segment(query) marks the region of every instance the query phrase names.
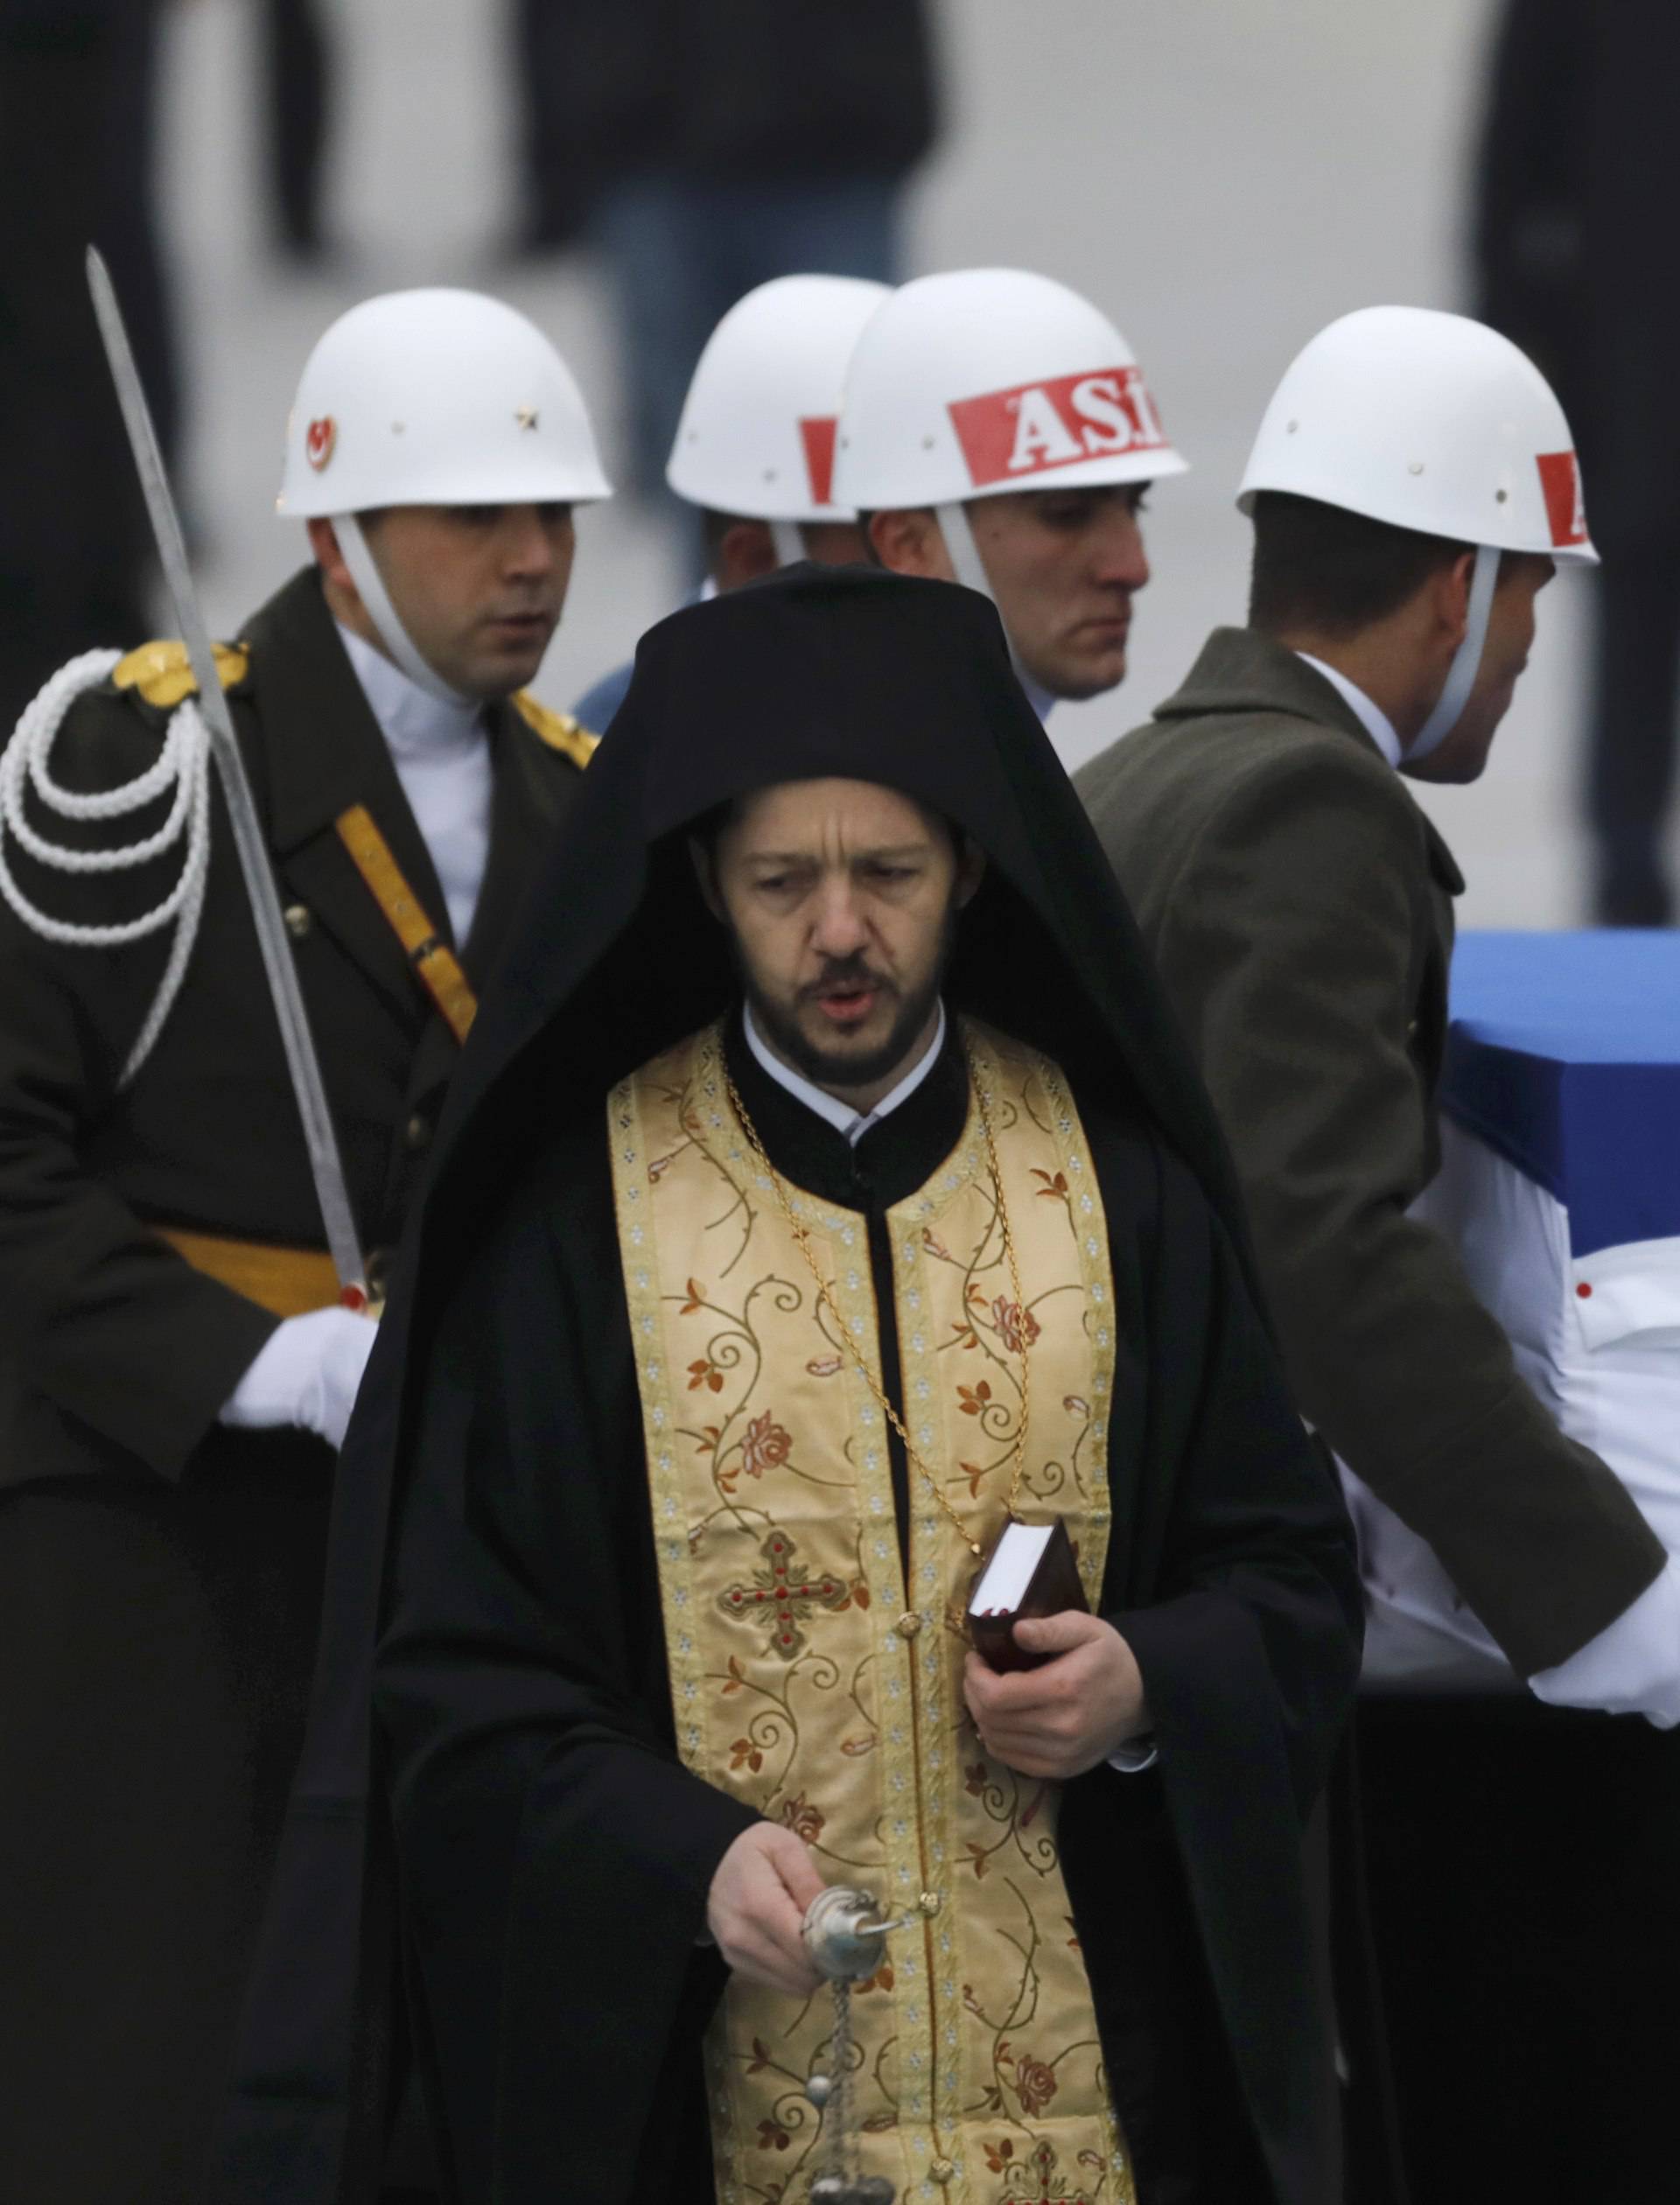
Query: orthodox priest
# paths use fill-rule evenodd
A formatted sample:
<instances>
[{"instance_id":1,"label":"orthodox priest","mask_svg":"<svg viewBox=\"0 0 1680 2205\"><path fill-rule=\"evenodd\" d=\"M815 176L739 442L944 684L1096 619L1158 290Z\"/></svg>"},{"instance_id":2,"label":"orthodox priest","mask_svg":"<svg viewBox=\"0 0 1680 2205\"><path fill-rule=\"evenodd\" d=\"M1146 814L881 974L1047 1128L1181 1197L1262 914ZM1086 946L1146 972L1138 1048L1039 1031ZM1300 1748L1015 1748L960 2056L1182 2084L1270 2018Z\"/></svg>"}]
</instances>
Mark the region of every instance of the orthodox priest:
<instances>
[{"instance_id":1,"label":"orthodox priest","mask_svg":"<svg viewBox=\"0 0 1680 2205\"><path fill-rule=\"evenodd\" d=\"M381 1589L370 1680L402 1893L401 1938L426 2093L455 2197L531 2205L566 2185L600 2201L805 2200L844 2104L862 2174L903 2200L1320 2202L1324 2111L1299 1870L1300 1828L1350 1698L1360 1633L1353 1545L1328 1468L1293 1410L1251 1291L1224 1152L1074 797L1016 681L994 611L970 591L866 570L801 567L664 621L643 640L628 696L552 861L571 908L542 895L472 1044L426 1213L358 1410L352 1464L395 1475ZM975 1573L1010 1520L1066 1523L1088 1604L1015 1628L1038 1667L999 1675L970 1650L962 1623ZM863 1886L901 1925L852 2002L849 2060L800 1936L803 1910L829 1885ZM299 1810L330 1823L360 1666L343 1627ZM321 1889L292 1894L289 1919L343 1919ZM240 2196L309 2194L265 2183L250 2160Z\"/></svg>"}]
</instances>

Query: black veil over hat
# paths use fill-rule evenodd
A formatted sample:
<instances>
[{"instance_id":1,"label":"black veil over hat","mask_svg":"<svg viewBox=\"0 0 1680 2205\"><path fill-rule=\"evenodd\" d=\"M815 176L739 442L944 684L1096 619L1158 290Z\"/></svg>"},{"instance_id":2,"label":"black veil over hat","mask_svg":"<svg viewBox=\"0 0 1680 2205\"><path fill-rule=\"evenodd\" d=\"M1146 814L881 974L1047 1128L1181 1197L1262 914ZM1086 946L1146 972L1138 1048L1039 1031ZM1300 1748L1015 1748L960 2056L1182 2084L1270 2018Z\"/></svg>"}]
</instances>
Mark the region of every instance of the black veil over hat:
<instances>
[{"instance_id":1,"label":"black veil over hat","mask_svg":"<svg viewBox=\"0 0 1680 2205\"><path fill-rule=\"evenodd\" d=\"M890 785L944 815L987 854L987 878L959 923L946 999L1057 1060L1081 1096L1138 1110L1190 1166L1240 1251L1248 1242L1223 1139L1130 917L1068 779L1015 677L996 610L968 588L864 568L802 565L662 620L641 639L631 685L527 906L516 947L486 995L450 1094L429 1186L365 1381L340 1472L312 1727L284 1839L242 2052L225 2193L250 2202L328 2198L336 2193L299 2172L337 2166L354 2089L366 2086L366 2018L384 1976L389 1917L360 1900L368 1845L383 1842L372 1774L371 1669L392 1504L431 1338L453 1286L534 1152L579 1112L599 1113L612 1083L727 1007L739 990L728 941L699 896L685 831L725 801L787 780L842 775Z\"/></svg>"}]
</instances>

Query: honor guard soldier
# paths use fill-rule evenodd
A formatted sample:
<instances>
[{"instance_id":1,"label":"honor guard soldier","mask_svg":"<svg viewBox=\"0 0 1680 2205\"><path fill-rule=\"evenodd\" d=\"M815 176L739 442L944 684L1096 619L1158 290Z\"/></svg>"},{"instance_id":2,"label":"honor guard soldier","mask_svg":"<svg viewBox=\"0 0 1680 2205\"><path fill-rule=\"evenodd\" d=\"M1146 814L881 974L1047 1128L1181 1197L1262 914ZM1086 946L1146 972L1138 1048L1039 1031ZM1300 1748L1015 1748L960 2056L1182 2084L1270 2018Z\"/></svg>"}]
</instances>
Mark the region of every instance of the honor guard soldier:
<instances>
[{"instance_id":1,"label":"honor guard soldier","mask_svg":"<svg viewBox=\"0 0 1680 2205\"><path fill-rule=\"evenodd\" d=\"M696 363L665 472L675 494L699 509L707 554L706 596L722 593L803 558L830 565L864 560L867 552L855 511L835 501L832 490L837 418L845 369L861 331L890 292L888 285L858 278L802 274L776 278L744 295L718 322ZM578 715L589 725L606 730L628 687L632 668L627 662L603 677L578 702Z\"/></svg>"},{"instance_id":2,"label":"honor guard soldier","mask_svg":"<svg viewBox=\"0 0 1680 2205\"><path fill-rule=\"evenodd\" d=\"M1680 1943L1671 1864L1679 1819L1680 1576L1611 1468L1559 1430L1445 1239L1411 1210L1440 1162L1434 1097L1445 1054L1458 865L1407 784L1477 779L1534 641L1536 598L1558 566L1594 563L1569 424L1541 374L1506 338L1460 316L1392 306L1349 314L1317 335L1288 370L1264 420L1241 492L1256 531L1249 626L1215 631L1181 690L1077 778L1219 1109L1246 1192L1258 1259L1299 1403L1338 1452L1359 1533L1368 1619L1359 1740L1371 1911L1411 2195L1440 2205L1499 2197L1633 2205L1673 2187L1668 2093L1680 2049L1671 1995ZM1355 2166L1357 2194L1385 2194L1370 2167Z\"/></svg>"},{"instance_id":3,"label":"honor guard soldier","mask_svg":"<svg viewBox=\"0 0 1680 2205\"><path fill-rule=\"evenodd\" d=\"M305 1710L336 1454L375 1326L340 1302L276 1012L181 644L88 654L60 671L25 714L0 764L0 1638L5 1676L0 1799L0 2195L34 2205L178 2205L194 2198ZM331 326L305 365L288 433L280 513L306 522L312 557L218 658L262 822L370 1285L402 1228L475 1000L550 833L574 802L594 738L526 696L560 617L574 550L572 507L609 495L578 386L551 344L521 314L478 294L431 289L368 300Z\"/></svg>"},{"instance_id":4,"label":"honor guard soldier","mask_svg":"<svg viewBox=\"0 0 1680 2205\"><path fill-rule=\"evenodd\" d=\"M1032 272L989 269L942 273L905 284L878 312L857 345L846 378L835 473L835 494L864 513L870 547L883 566L906 574L957 580L992 598L1005 626L1016 671L1041 718L1058 699L1084 700L1113 688L1124 677L1132 598L1150 579L1139 519L1148 485L1187 466L1168 442L1134 354L1110 321L1068 287Z\"/></svg>"}]
</instances>

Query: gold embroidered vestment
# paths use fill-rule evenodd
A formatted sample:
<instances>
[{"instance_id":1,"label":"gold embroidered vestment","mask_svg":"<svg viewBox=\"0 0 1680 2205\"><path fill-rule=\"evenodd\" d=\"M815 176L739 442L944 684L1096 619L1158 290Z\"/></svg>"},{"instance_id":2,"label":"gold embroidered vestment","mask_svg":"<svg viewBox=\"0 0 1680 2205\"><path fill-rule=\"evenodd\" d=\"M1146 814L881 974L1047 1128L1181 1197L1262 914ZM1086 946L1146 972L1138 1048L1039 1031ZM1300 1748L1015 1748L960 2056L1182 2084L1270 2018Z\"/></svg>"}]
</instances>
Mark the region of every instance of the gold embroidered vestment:
<instances>
[{"instance_id":1,"label":"gold embroidered vestment","mask_svg":"<svg viewBox=\"0 0 1680 2205\"><path fill-rule=\"evenodd\" d=\"M984 1754L962 1700L962 1614L976 1564L912 1467L907 1590L900 1558L885 1420L816 1297L808 1267L728 1103L717 1027L682 1044L613 1090L608 1114L620 1235L641 1403L678 1751L690 1770L805 1838L827 1880L871 1888L891 1914L917 1914L920 1928L895 1933L880 1974L853 1993L853 2098L865 2173L886 2175L901 2200L1005 2205L1056 2200L1135 2205L1056 1845L1059 1787L1018 1775ZM1114 1368L1112 1282L1101 1196L1075 1110L1056 1067L971 1022L963 1029L976 1081L985 1082L1025 1306L1014 1302L975 1100L956 1150L924 1186L888 1213L905 1420L919 1452L982 1546L996 1540L1013 1463L1023 1340L1030 1349L1031 1411L1022 1515L1065 1517L1095 1606L1109 1539L1107 1427ZM822 2118L804 2089L829 2057L832 2007L731 1982L706 2042L717 2188L722 2205L804 2205ZM788 1187L841 1318L878 1382L879 1343L865 1219Z\"/></svg>"}]
</instances>

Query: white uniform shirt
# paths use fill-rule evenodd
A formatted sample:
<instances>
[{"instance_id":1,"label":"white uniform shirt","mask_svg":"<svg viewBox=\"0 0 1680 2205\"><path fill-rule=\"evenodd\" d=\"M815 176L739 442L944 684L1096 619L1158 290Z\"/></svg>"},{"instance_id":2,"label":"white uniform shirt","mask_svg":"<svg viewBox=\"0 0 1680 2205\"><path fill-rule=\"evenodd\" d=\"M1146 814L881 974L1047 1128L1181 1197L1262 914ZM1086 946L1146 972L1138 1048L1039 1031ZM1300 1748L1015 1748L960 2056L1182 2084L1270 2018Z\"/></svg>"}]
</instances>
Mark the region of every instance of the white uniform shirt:
<instances>
[{"instance_id":1,"label":"white uniform shirt","mask_svg":"<svg viewBox=\"0 0 1680 2205\"><path fill-rule=\"evenodd\" d=\"M1368 1615L1362 1683L1369 1689L1419 1692L1516 1691L1521 1683L1480 1620L1459 1598L1431 1547L1404 1524L1338 1457L1338 1465L1357 1534ZM1658 1578L1614 1622L1568 1660L1529 1679L1530 1689L1544 1703L1590 1710L1644 1712L1660 1728L1680 1723L1680 1562L1672 1558ZM1404 754L1396 732L1382 710L1340 671L1304 652L1297 654L1337 690L1393 768Z\"/></svg>"},{"instance_id":2,"label":"white uniform shirt","mask_svg":"<svg viewBox=\"0 0 1680 2205\"><path fill-rule=\"evenodd\" d=\"M457 948L468 938L487 860L494 780L488 743L480 704L453 705L428 694L374 647L340 624L338 631L370 709L383 735L402 786L438 877Z\"/></svg>"}]
</instances>

